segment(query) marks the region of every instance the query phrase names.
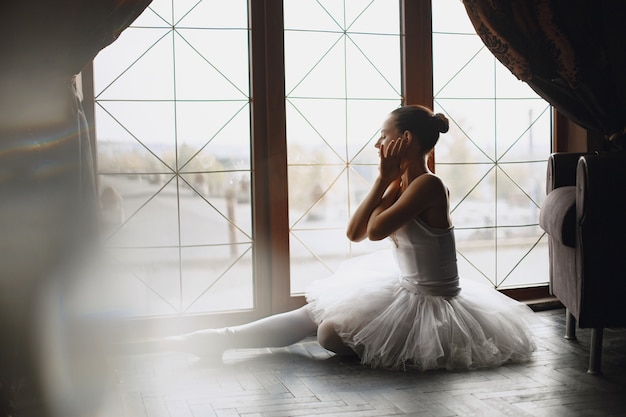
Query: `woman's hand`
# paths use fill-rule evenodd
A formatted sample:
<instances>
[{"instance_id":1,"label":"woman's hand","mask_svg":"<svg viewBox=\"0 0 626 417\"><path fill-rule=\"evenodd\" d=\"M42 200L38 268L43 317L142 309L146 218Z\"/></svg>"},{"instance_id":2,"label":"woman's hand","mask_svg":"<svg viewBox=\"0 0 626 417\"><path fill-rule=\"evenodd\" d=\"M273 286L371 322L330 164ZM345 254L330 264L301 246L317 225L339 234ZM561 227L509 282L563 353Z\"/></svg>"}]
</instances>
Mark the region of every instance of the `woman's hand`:
<instances>
[{"instance_id":1,"label":"woman's hand","mask_svg":"<svg viewBox=\"0 0 626 417\"><path fill-rule=\"evenodd\" d=\"M350 240L355 242L360 241L368 237L368 224L374 211L387 209L397 200L400 187L400 177L403 171L403 155L408 145L408 140L399 137L398 139L386 141L380 144L379 150L381 159L379 168L380 174L375 180L369 193L361 203L351 218L348 225L347 231L347 235Z\"/></svg>"},{"instance_id":2,"label":"woman's hand","mask_svg":"<svg viewBox=\"0 0 626 417\"><path fill-rule=\"evenodd\" d=\"M385 144L380 144L380 164L379 168L381 177L391 182L399 178L402 173L402 156L408 144L407 139L400 137L398 139L392 140Z\"/></svg>"}]
</instances>

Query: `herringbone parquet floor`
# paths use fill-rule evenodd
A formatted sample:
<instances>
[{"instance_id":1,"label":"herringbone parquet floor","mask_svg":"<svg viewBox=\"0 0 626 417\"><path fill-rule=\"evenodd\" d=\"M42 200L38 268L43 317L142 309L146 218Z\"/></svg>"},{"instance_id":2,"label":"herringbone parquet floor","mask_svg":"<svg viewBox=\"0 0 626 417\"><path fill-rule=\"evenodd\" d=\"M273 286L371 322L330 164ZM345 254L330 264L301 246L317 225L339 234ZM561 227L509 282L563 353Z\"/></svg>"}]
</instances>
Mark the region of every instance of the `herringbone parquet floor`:
<instances>
[{"instance_id":1,"label":"herringbone parquet floor","mask_svg":"<svg viewBox=\"0 0 626 417\"><path fill-rule=\"evenodd\" d=\"M603 356L603 375L586 374L590 331L577 329L578 341L564 340L564 309L537 312L540 321L534 328L537 338L538 350L532 362L525 364L509 364L496 369L458 372L438 371L422 373L410 371L390 371L366 368L355 361L342 361L326 352L312 338L287 348L232 351L226 352L222 360L208 361L184 354L164 353L112 358L111 365L115 376L97 417L172 417L351 416L355 417L400 415L417 417L470 416L540 416L544 417L573 416L626 416L626 329L605 330Z\"/></svg>"}]
</instances>

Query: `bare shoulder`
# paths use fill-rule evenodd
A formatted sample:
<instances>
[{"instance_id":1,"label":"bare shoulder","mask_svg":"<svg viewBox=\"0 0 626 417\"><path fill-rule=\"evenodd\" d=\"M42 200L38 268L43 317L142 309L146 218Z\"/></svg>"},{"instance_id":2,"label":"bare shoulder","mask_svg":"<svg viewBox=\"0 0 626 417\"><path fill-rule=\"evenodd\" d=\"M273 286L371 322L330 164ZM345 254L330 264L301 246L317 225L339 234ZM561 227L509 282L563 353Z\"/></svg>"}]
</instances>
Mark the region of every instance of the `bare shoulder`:
<instances>
[{"instance_id":1,"label":"bare shoulder","mask_svg":"<svg viewBox=\"0 0 626 417\"><path fill-rule=\"evenodd\" d=\"M443 192L447 197L448 193L448 189L442 179L436 175L431 173L427 173L421 175L411 182L410 186L416 190L414 191L419 191L432 193L436 193Z\"/></svg>"},{"instance_id":2,"label":"bare shoulder","mask_svg":"<svg viewBox=\"0 0 626 417\"><path fill-rule=\"evenodd\" d=\"M443 186L444 188L445 186L443 180L438 176L436 174L432 173L428 173L424 174L417 178L422 178L424 182L425 181Z\"/></svg>"},{"instance_id":3,"label":"bare shoulder","mask_svg":"<svg viewBox=\"0 0 626 417\"><path fill-rule=\"evenodd\" d=\"M429 227L437 228L446 228L451 226L451 220L449 214L449 195L448 188L439 177L430 173L419 175L407 188L408 196L412 203L414 219L419 216Z\"/></svg>"}]
</instances>

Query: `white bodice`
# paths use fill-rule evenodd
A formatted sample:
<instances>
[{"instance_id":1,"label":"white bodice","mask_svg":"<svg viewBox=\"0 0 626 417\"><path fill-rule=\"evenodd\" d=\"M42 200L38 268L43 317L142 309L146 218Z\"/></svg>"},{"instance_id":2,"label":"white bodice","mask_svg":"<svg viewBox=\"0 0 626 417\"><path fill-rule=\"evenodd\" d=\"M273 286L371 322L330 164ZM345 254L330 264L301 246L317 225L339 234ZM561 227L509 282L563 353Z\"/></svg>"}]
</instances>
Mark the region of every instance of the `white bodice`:
<instances>
[{"instance_id":1,"label":"white bodice","mask_svg":"<svg viewBox=\"0 0 626 417\"><path fill-rule=\"evenodd\" d=\"M433 229L417 219L408 223L395 232L396 242L395 255L400 271L400 285L410 292L431 295L450 297L457 295L460 291L456 257L456 247L453 227L446 229Z\"/></svg>"}]
</instances>

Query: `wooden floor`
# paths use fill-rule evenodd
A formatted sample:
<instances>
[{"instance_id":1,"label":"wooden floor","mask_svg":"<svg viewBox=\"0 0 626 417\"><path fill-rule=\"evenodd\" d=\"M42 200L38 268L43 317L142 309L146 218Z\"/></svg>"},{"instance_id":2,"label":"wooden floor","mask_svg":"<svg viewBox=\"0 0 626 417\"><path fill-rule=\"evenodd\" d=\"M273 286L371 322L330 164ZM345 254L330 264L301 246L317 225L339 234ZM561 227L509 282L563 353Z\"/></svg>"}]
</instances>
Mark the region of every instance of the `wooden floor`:
<instances>
[{"instance_id":1,"label":"wooden floor","mask_svg":"<svg viewBox=\"0 0 626 417\"><path fill-rule=\"evenodd\" d=\"M362 366L356 361L342 361L326 352L311 338L288 348L230 351L220 360L209 361L183 354L164 353L111 358L112 377L106 396L97 411L86 417L183 417L338 416L477 416L569 416L626 416L626 329L604 330L603 375L586 374L590 331L578 329L578 342L564 340L564 309L536 312L540 322L533 328L537 337L538 349L533 361L524 365L512 364L489 370L455 372L445 371L418 372L377 370Z\"/></svg>"}]
</instances>

